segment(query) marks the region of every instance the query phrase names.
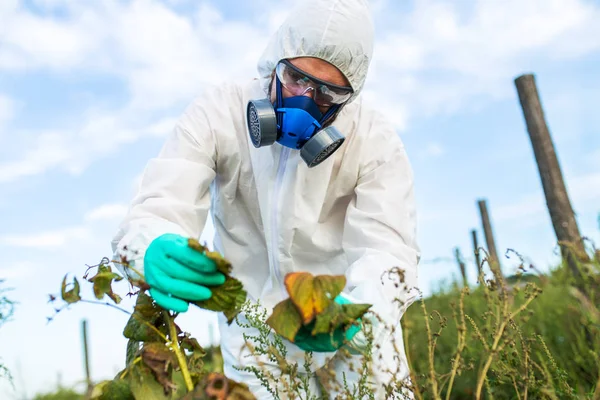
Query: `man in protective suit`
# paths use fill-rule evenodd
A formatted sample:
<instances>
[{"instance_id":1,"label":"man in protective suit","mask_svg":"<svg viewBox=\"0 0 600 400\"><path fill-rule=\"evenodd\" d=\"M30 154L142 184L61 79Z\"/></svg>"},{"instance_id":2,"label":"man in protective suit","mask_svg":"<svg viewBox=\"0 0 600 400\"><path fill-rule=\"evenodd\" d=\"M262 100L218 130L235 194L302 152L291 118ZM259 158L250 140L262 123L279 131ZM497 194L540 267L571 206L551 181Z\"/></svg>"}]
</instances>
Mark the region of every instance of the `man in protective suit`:
<instances>
[{"instance_id":1,"label":"man in protective suit","mask_svg":"<svg viewBox=\"0 0 600 400\"><path fill-rule=\"evenodd\" d=\"M164 308L179 312L187 311L188 302L208 299L210 288L225 281L208 258L187 248L187 238L200 236L210 209L215 227L214 248L234 265L233 275L242 282L250 301L257 301L270 312L276 304L288 297L282 279L290 272L306 271L314 275L345 275L348 284L336 301L369 303L381 320L374 322L374 386L378 391L375 398L383 398L382 386L393 379L409 377L399 320L416 295L417 275L419 252L415 237L416 226L412 171L403 145L388 118L364 104L360 95L372 56L374 29L366 0L306 0L294 10L272 38L258 64L259 78L244 86L224 84L206 91L185 110L158 156L148 162L138 192L112 243L115 254L126 248L137 253L132 265L144 272L153 299ZM230 378L247 384L258 399L273 398L254 375L238 368L258 362L244 350L244 333L252 335L251 329L228 323L221 314L219 324L225 374ZM304 351L313 351L313 369L321 368L340 348L307 335L293 343L285 341L289 359L302 365ZM332 365L340 382L345 378L351 386L356 377L343 362ZM365 347L364 331L356 329L344 333L355 348ZM385 278L386 272L395 267L403 271L403 285ZM264 367L276 372L278 366L264 358ZM313 378L310 390L318 390Z\"/></svg>"}]
</instances>

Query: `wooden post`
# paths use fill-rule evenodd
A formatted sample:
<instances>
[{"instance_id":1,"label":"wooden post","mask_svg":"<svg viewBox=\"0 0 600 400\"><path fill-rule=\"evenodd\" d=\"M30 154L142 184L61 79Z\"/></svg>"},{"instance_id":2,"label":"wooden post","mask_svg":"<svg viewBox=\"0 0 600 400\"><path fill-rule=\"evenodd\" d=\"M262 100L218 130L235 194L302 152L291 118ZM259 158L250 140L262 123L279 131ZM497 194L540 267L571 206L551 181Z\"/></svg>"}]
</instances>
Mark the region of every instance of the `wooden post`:
<instances>
[{"instance_id":1,"label":"wooden post","mask_svg":"<svg viewBox=\"0 0 600 400\"><path fill-rule=\"evenodd\" d=\"M82 336L83 340L84 360L85 373L87 389L86 398L90 396L93 388L90 373L89 357L88 346L87 322L85 318L82 322Z\"/></svg>"},{"instance_id":2,"label":"wooden post","mask_svg":"<svg viewBox=\"0 0 600 400\"><path fill-rule=\"evenodd\" d=\"M473 246L475 258L477 275L478 279L481 274L481 260L479 252L479 247L477 235L477 232L474 228L471 232Z\"/></svg>"},{"instance_id":3,"label":"wooden post","mask_svg":"<svg viewBox=\"0 0 600 400\"><path fill-rule=\"evenodd\" d=\"M488 262L491 267L493 262L499 269L501 274L501 267L500 260L497 253L495 241L488 211L487 206L487 201L483 199L478 201L478 204L480 212L485 239L487 247L488 255Z\"/></svg>"},{"instance_id":4,"label":"wooden post","mask_svg":"<svg viewBox=\"0 0 600 400\"><path fill-rule=\"evenodd\" d=\"M537 163L548 208L555 233L561 248L562 255L575 277L580 277L580 272L577 265L578 261L589 262L585 248L575 217L567 191L557 156L545 118L535 81L534 75L526 74L515 79L515 83Z\"/></svg>"},{"instance_id":5,"label":"wooden post","mask_svg":"<svg viewBox=\"0 0 600 400\"><path fill-rule=\"evenodd\" d=\"M466 275L466 268L465 263L460 252L460 250L457 246L454 250L455 256L462 278L463 283L463 287L467 287L468 283Z\"/></svg>"}]
</instances>

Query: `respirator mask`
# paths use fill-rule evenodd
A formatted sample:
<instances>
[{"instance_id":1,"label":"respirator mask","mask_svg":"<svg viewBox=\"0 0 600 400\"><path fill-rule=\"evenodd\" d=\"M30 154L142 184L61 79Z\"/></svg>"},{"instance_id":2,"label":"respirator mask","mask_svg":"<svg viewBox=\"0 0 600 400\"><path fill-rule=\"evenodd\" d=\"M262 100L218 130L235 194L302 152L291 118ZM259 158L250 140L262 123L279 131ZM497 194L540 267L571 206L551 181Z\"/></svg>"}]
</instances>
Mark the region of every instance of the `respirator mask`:
<instances>
[{"instance_id":1,"label":"respirator mask","mask_svg":"<svg viewBox=\"0 0 600 400\"><path fill-rule=\"evenodd\" d=\"M343 104L353 95L352 87L339 86L323 81L304 72L296 67L287 60L283 60L278 63L275 74L276 96L275 102L271 103L269 99L251 100L247 106L247 123L251 140L255 148L271 145L275 142L290 148L300 150L301 157L310 168L320 164L338 149L343 143L345 138L334 126L323 128L323 124L341 108ZM282 87L294 95L283 99ZM329 106L328 111L323 115L318 106ZM312 97L306 96L308 92Z\"/></svg>"}]
</instances>

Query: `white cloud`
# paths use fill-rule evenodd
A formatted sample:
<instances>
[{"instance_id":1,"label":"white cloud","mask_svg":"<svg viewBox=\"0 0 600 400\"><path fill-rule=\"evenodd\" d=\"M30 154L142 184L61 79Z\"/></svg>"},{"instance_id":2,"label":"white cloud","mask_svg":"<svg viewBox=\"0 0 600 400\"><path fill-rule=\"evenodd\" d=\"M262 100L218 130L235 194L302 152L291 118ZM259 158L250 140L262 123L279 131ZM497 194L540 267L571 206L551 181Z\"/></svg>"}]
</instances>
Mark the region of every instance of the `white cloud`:
<instances>
[{"instance_id":1,"label":"white cloud","mask_svg":"<svg viewBox=\"0 0 600 400\"><path fill-rule=\"evenodd\" d=\"M3 266L0 270L0 280L3 279L13 282L19 279L29 278L33 276L36 269L37 264L27 261L21 261L14 264L10 264L7 266Z\"/></svg>"},{"instance_id":2,"label":"white cloud","mask_svg":"<svg viewBox=\"0 0 600 400\"><path fill-rule=\"evenodd\" d=\"M49 69L107 73L124 79L131 94L130 109L135 110L153 110L171 106L179 101L188 101L200 92L203 86L242 76L249 77L254 73L254 65L265 44L265 29L252 21L238 22L225 20L218 11L207 3L201 4L194 15L180 15L161 2L148 0L135 0L130 2L63 2L69 17L61 20L29 13L24 9L12 12L5 29L3 44L0 48L0 70Z\"/></svg>"},{"instance_id":3,"label":"white cloud","mask_svg":"<svg viewBox=\"0 0 600 400\"><path fill-rule=\"evenodd\" d=\"M552 60L579 56L600 49L600 26L596 22L600 17L600 7L584 0L529 0L525 2L514 0L499 2L481 0L455 3L427 0L414 2L414 8L398 18L396 13L385 27L378 25L381 38L376 44L376 52L374 56L372 88L379 95L384 94L400 103L408 109L408 116L453 113L478 106L482 98L490 100L514 96L513 78L537 65Z\"/></svg>"},{"instance_id":4,"label":"white cloud","mask_svg":"<svg viewBox=\"0 0 600 400\"><path fill-rule=\"evenodd\" d=\"M24 155L19 159L15 161L11 161L0 164L0 183L5 182L9 182L22 177L41 173L50 168L57 167L69 159L70 153L68 143L68 136L57 132L49 132L38 135L34 145L28 150L26 150Z\"/></svg>"},{"instance_id":5,"label":"white cloud","mask_svg":"<svg viewBox=\"0 0 600 400\"><path fill-rule=\"evenodd\" d=\"M65 246L73 242L78 242L90 238L90 231L84 227L68 227L66 228L38 233L26 234L8 235L0 237L0 244L11 247L46 249L54 249Z\"/></svg>"},{"instance_id":6,"label":"white cloud","mask_svg":"<svg viewBox=\"0 0 600 400\"><path fill-rule=\"evenodd\" d=\"M51 169L59 169L72 173L80 173L96 160L148 135L159 136L169 133L177 116L168 111L190 101L207 85L229 80L245 79L255 74L255 65L271 33L286 15L285 6L264 0L260 7L270 10L242 22L228 20L208 3L199 4L196 13L179 14L163 3L154 0L134 0L130 2L72 2L52 0L40 2L44 8L65 7L67 17L59 19L31 13L13 3L3 3L5 15L4 37L0 51L0 71L35 69L108 74L124 81L130 96L127 104L118 110L88 110L67 130L38 132L37 138L13 160L0 164L0 182L8 182ZM600 15L599 8L580 0L531 0L524 4L517 0L502 2L474 1L464 8L442 1L420 0L405 14L385 24L379 24L375 58L364 97L388 116L399 130L406 131L413 116L456 112L479 106L481 97L497 98L514 95L511 79L534 59L547 60L558 57L572 57L596 49L600 43L591 39L600 36L600 27L594 23ZM380 18L389 17L395 3L380 0L374 4ZM429 148L436 155L440 149Z\"/></svg>"},{"instance_id":7,"label":"white cloud","mask_svg":"<svg viewBox=\"0 0 600 400\"><path fill-rule=\"evenodd\" d=\"M18 155L17 159L0 163L0 183L12 182L26 176L40 174L50 169L61 169L72 174L80 174L92 163L98 159L114 152L122 145L132 143L143 137L150 136L165 136L173 129L176 119L169 117L157 121L145 126L129 126L129 115L90 113L84 126L78 131L46 132L38 134L23 153Z\"/></svg>"},{"instance_id":8,"label":"white cloud","mask_svg":"<svg viewBox=\"0 0 600 400\"><path fill-rule=\"evenodd\" d=\"M123 204L106 204L98 207L92 210L85 215L84 219L89 222L93 221L110 220L120 219L124 217L128 211L128 207Z\"/></svg>"}]
</instances>

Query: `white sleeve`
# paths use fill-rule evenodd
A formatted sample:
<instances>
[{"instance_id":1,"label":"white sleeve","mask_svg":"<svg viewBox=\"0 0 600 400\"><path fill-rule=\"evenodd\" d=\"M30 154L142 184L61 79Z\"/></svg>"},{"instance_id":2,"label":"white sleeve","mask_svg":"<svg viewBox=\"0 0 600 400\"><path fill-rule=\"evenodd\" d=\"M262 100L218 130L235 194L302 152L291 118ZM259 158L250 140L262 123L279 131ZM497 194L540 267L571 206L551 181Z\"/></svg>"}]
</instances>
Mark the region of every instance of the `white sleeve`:
<instances>
[{"instance_id":1,"label":"white sleeve","mask_svg":"<svg viewBox=\"0 0 600 400\"><path fill-rule=\"evenodd\" d=\"M387 326L397 326L405 310L416 298L418 294L417 270L420 254L416 239L416 213L413 186L413 175L404 146L390 124L378 122L372 128L380 131L368 136L368 143L363 146L363 161L355 190L354 197L348 207L345 221L343 243L349 266L346 274L348 293L352 301L373 304L372 311L381 317ZM375 341L386 340L389 330L374 328ZM397 267L401 274L388 274L387 272Z\"/></svg>"},{"instance_id":2,"label":"white sleeve","mask_svg":"<svg viewBox=\"0 0 600 400\"><path fill-rule=\"evenodd\" d=\"M210 198L209 187L216 175L216 144L206 111L215 100L207 94L190 105L179 119L157 157L150 160L145 167L139 188L131 203L128 213L120 225L112 241L112 248L116 261L123 254L136 269L143 273L143 257L146 249L152 240L165 233L176 233L188 237L199 238L205 223L210 206Z\"/></svg>"}]
</instances>

